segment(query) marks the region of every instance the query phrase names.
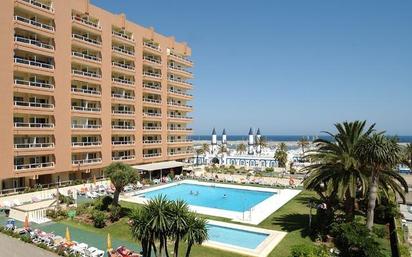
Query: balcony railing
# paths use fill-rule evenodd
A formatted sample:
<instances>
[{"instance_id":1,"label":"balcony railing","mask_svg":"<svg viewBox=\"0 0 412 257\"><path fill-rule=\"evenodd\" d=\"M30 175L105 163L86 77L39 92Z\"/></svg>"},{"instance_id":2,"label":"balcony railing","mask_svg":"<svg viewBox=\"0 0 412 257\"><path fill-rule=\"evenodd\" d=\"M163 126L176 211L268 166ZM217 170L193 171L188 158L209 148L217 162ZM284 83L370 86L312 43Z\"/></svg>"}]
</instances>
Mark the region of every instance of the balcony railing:
<instances>
[{"instance_id":1,"label":"balcony railing","mask_svg":"<svg viewBox=\"0 0 412 257\"><path fill-rule=\"evenodd\" d=\"M192 86L192 83L178 79L174 78L170 78L169 76L168 81L174 82L185 85Z\"/></svg>"},{"instance_id":2,"label":"balcony railing","mask_svg":"<svg viewBox=\"0 0 412 257\"><path fill-rule=\"evenodd\" d=\"M162 141L163 140L143 140L143 144L160 144Z\"/></svg>"},{"instance_id":3,"label":"balcony railing","mask_svg":"<svg viewBox=\"0 0 412 257\"><path fill-rule=\"evenodd\" d=\"M179 71L187 74L192 75L192 72L188 71L185 69L180 67L174 66L168 66L168 68L175 71Z\"/></svg>"},{"instance_id":4,"label":"balcony railing","mask_svg":"<svg viewBox=\"0 0 412 257\"><path fill-rule=\"evenodd\" d=\"M98 78L98 79L101 78L101 74L95 72L83 71L75 69L72 69L72 73L76 75L85 76L85 77Z\"/></svg>"},{"instance_id":5,"label":"balcony railing","mask_svg":"<svg viewBox=\"0 0 412 257\"><path fill-rule=\"evenodd\" d=\"M192 106L190 105L181 104L173 102L168 102L168 105L173 106L181 107L188 108L192 108Z\"/></svg>"},{"instance_id":6,"label":"balcony railing","mask_svg":"<svg viewBox=\"0 0 412 257\"><path fill-rule=\"evenodd\" d=\"M134 100L135 98L134 96L130 95L123 94L117 93L112 93L112 97L115 98L119 99Z\"/></svg>"},{"instance_id":7,"label":"balcony railing","mask_svg":"<svg viewBox=\"0 0 412 257\"><path fill-rule=\"evenodd\" d=\"M192 128L188 128L176 127L168 127L168 130L173 131L192 131Z\"/></svg>"},{"instance_id":8,"label":"balcony railing","mask_svg":"<svg viewBox=\"0 0 412 257\"><path fill-rule=\"evenodd\" d=\"M15 63L23 64L38 67L50 69L54 69L54 65L51 65L53 64L43 62L35 61L30 60L19 57L15 57L14 60Z\"/></svg>"},{"instance_id":9,"label":"balcony railing","mask_svg":"<svg viewBox=\"0 0 412 257\"><path fill-rule=\"evenodd\" d=\"M112 50L118 52L132 56L136 55L135 54L135 52L133 51L118 47L114 46L112 46Z\"/></svg>"},{"instance_id":10,"label":"balcony railing","mask_svg":"<svg viewBox=\"0 0 412 257\"><path fill-rule=\"evenodd\" d=\"M157 90L161 90L161 86L159 85L152 85L144 83L143 82L143 87L146 88Z\"/></svg>"},{"instance_id":11,"label":"balcony railing","mask_svg":"<svg viewBox=\"0 0 412 257\"><path fill-rule=\"evenodd\" d=\"M54 11L50 5L47 5L34 0L21 0L28 3L32 5L51 12L55 12Z\"/></svg>"},{"instance_id":12,"label":"balcony railing","mask_svg":"<svg viewBox=\"0 0 412 257\"><path fill-rule=\"evenodd\" d=\"M135 128L135 126L129 125L112 125L112 129L116 129L129 130L134 130Z\"/></svg>"},{"instance_id":13,"label":"balcony railing","mask_svg":"<svg viewBox=\"0 0 412 257\"><path fill-rule=\"evenodd\" d=\"M20 21L34 26L37 27L51 31L55 32L54 31L54 27L49 25L45 24L29 19L26 18L21 16L16 16L13 18L17 21Z\"/></svg>"},{"instance_id":14,"label":"balcony railing","mask_svg":"<svg viewBox=\"0 0 412 257\"><path fill-rule=\"evenodd\" d=\"M194 119L191 117L181 115L169 114L168 117L170 118L185 119Z\"/></svg>"},{"instance_id":15,"label":"balcony railing","mask_svg":"<svg viewBox=\"0 0 412 257\"><path fill-rule=\"evenodd\" d=\"M159 64L160 66L161 62L161 61L157 59L149 57L150 56L143 56L143 59L154 64Z\"/></svg>"},{"instance_id":16,"label":"balcony railing","mask_svg":"<svg viewBox=\"0 0 412 257\"><path fill-rule=\"evenodd\" d=\"M39 163L23 164L14 165L14 170L32 170L46 168L54 167L55 163L53 162L47 162L43 163Z\"/></svg>"},{"instance_id":17,"label":"balcony railing","mask_svg":"<svg viewBox=\"0 0 412 257\"><path fill-rule=\"evenodd\" d=\"M127 115L131 115L135 114L135 112L131 110L112 110L112 114L116 114Z\"/></svg>"},{"instance_id":18,"label":"balcony railing","mask_svg":"<svg viewBox=\"0 0 412 257\"><path fill-rule=\"evenodd\" d=\"M143 116L152 117L161 117L161 113L157 113L143 112Z\"/></svg>"},{"instance_id":19,"label":"balcony railing","mask_svg":"<svg viewBox=\"0 0 412 257\"><path fill-rule=\"evenodd\" d=\"M15 36L14 38L15 42L19 42L27 44L36 46L42 48L50 50L54 50L54 46L49 44L44 43L38 40L30 39L25 37L19 36Z\"/></svg>"},{"instance_id":20,"label":"balcony railing","mask_svg":"<svg viewBox=\"0 0 412 257\"><path fill-rule=\"evenodd\" d=\"M15 122L14 125L14 127L19 128L54 128L54 124L50 123L31 123L19 122Z\"/></svg>"},{"instance_id":21,"label":"balcony railing","mask_svg":"<svg viewBox=\"0 0 412 257\"><path fill-rule=\"evenodd\" d=\"M86 37L84 36L79 34L73 33L72 35L72 39L73 38L89 43L99 46L101 46L102 42L88 37Z\"/></svg>"},{"instance_id":22,"label":"balcony railing","mask_svg":"<svg viewBox=\"0 0 412 257\"><path fill-rule=\"evenodd\" d=\"M160 78L163 76L159 73L157 73L146 71L144 71L143 74L145 76L156 78Z\"/></svg>"},{"instance_id":23,"label":"balcony railing","mask_svg":"<svg viewBox=\"0 0 412 257\"><path fill-rule=\"evenodd\" d=\"M190 143L194 141L190 139L174 139L172 140L168 140L168 143Z\"/></svg>"},{"instance_id":24,"label":"balcony railing","mask_svg":"<svg viewBox=\"0 0 412 257\"><path fill-rule=\"evenodd\" d=\"M183 60L181 61L187 62L191 64L193 64L193 62L187 58L183 57L172 52L170 52L170 55L177 58L178 59Z\"/></svg>"},{"instance_id":25,"label":"balcony railing","mask_svg":"<svg viewBox=\"0 0 412 257\"><path fill-rule=\"evenodd\" d=\"M101 95L101 92L99 90L91 89L86 89L73 87L72 89L71 87L71 91L75 93L80 93L92 95Z\"/></svg>"},{"instance_id":26,"label":"balcony railing","mask_svg":"<svg viewBox=\"0 0 412 257\"><path fill-rule=\"evenodd\" d=\"M72 106L72 110L76 111L91 112L100 112L101 110L102 109L98 107L94 107L78 106Z\"/></svg>"},{"instance_id":27,"label":"balcony railing","mask_svg":"<svg viewBox=\"0 0 412 257\"><path fill-rule=\"evenodd\" d=\"M158 104L161 104L161 100L157 99L145 98L143 98L143 102Z\"/></svg>"},{"instance_id":28,"label":"balcony railing","mask_svg":"<svg viewBox=\"0 0 412 257\"><path fill-rule=\"evenodd\" d=\"M128 156L113 156L112 159L114 161L131 160L135 159L135 156L134 155L130 155Z\"/></svg>"},{"instance_id":29,"label":"balcony railing","mask_svg":"<svg viewBox=\"0 0 412 257\"><path fill-rule=\"evenodd\" d=\"M54 85L48 83L38 82L31 81L18 79L15 79L14 81L15 85L22 85L30 87L42 88L47 89L54 89Z\"/></svg>"},{"instance_id":30,"label":"balcony railing","mask_svg":"<svg viewBox=\"0 0 412 257\"><path fill-rule=\"evenodd\" d=\"M144 126L143 129L145 130L156 131L160 131L162 128L159 126Z\"/></svg>"},{"instance_id":31,"label":"balcony railing","mask_svg":"<svg viewBox=\"0 0 412 257\"><path fill-rule=\"evenodd\" d=\"M54 143L17 143L19 144L14 144L14 149L26 149L37 148L41 149L48 148L54 148Z\"/></svg>"},{"instance_id":32,"label":"balcony railing","mask_svg":"<svg viewBox=\"0 0 412 257\"><path fill-rule=\"evenodd\" d=\"M113 77L115 78L112 78L112 81L115 82L128 85L134 85L134 81L125 79L117 78Z\"/></svg>"},{"instance_id":33,"label":"balcony railing","mask_svg":"<svg viewBox=\"0 0 412 257\"><path fill-rule=\"evenodd\" d=\"M97 56L86 54L80 52L74 51L72 51L72 56L78 57L82 59L89 60L97 62L101 62L101 58Z\"/></svg>"},{"instance_id":34,"label":"balcony railing","mask_svg":"<svg viewBox=\"0 0 412 257\"><path fill-rule=\"evenodd\" d=\"M193 152L191 151L178 151L174 152L169 152L168 154L169 156L182 155L193 154Z\"/></svg>"},{"instance_id":35,"label":"balcony railing","mask_svg":"<svg viewBox=\"0 0 412 257\"><path fill-rule=\"evenodd\" d=\"M95 141L91 142L72 142L72 146L75 147L84 147L97 146L101 146L101 141Z\"/></svg>"},{"instance_id":36,"label":"balcony railing","mask_svg":"<svg viewBox=\"0 0 412 257\"><path fill-rule=\"evenodd\" d=\"M127 35L127 34L114 31L112 31L112 35L118 36L127 40L134 42L134 38L133 40L132 36Z\"/></svg>"},{"instance_id":37,"label":"balcony railing","mask_svg":"<svg viewBox=\"0 0 412 257\"><path fill-rule=\"evenodd\" d=\"M135 70L135 67L134 66L122 63L116 62L113 61L112 64L112 66L119 67L125 69L127 69L133 71Z\"/></svg>"},{"instance_id":38,"label":"balcony railing","mask_svg":"<svg viewBox=\"0 0 412 257\"><path fill-rule=\"evenodd\" d=\"M157 51L160 52L161 52L161 50L160 46L152 43L147 42L143 42L143 44L144 46Z\"/></svg>"},{"instance_id":39,"label":"balcony railing","mask_svg":"<svg viewBox=\"0 0 412 257\"><path fill-rule=\"evenodd\" d=\"M112 141L112 145L134 145L135 143L135 141L131 140L129 141Z\"/></svg>"},{"instance_id":40,"label":"balcony railing","mask_svg":"<svg viewBox=\"0 0 412 257\"><path fill-rule=\"evenodd\" d=\"M146 158L150 158L157 157L161 156L161 153L152 153L148 154L143 154L143 157Z\"/></svg>"},{"instance_id":41,"label":"balcony railing","mask_svg":"<svg viewBox=\"0 0 412 257\"><path fill-rule=\"evenodd\" d=\"M101 127L101 125L87 124L73 124L70 126L74 129L100 129Z\"/></svg>"},{"instance_id":42,"label":"balcony railing","mask_svg":"<svg viewBox=\"0 0 412 257\"><path fill-rule=\"evenodd\" d=\"M191 96L189 97L193 96L191 94L185 93L181 91L170 89L169 88L168 92L181 95L184 96Z\"/></svg>"},{"instance_id":43,"label":"balcony railing","mask_svg":"<svg viewBox=\"0 0 412 257\"><path fill-rule=\"evenodd\" d=\"M92 159L75 160L72 160L72 164L75 165L84 165L97 163L101 163L102 161L102 159L100 158L94 158Z\"/></svg>"},{"instance_id":44,"label":"balcony railing","mask_svg":"<svg viewBox=\"0 0 412 257\"><path fill-rule=\"evenodd\" d=\"M39 108L50 109L54 109L54 105L53 104L43 103L34 102L24 101L14 101L14 106L18 107L22 107Z\"/></svg>"},{"instance_id":45,"label":"balcony railing","mask_svg":"<svg viewBox=\"0 0 412 257\"><path fill-rule=\"evenodd\" d=\"M72 18L73 21L77 21L81 23L91 27L94 28L101 30L101 26L98 26L100 25L96 23L89 20L84 19L80 17L73 15Z\"/></svg>"}]
</instances>

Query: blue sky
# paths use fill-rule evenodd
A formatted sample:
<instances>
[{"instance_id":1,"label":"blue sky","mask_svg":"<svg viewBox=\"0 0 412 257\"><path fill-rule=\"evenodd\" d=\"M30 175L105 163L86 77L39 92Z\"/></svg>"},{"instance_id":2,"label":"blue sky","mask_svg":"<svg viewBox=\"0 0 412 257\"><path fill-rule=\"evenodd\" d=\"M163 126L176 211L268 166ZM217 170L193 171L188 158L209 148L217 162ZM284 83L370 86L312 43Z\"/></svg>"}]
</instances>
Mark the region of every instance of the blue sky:
<instances>
[{"instance_id":1,"label":"blue sky","mask_svg":"<svg viewBox=\"0 0 412 257\"><path fill-rule=\"evenodd\" d=\"M167 35L174 35L178 41L187 41L192 48L195 67L193 113L195 134L209 134L213 126L220 130L225 126L230 134L246 134L249 127L260 127L264 134L315 134L323 130L332 130L333 123L345 120L362 119L377 123L379 129L400 135L412 135L412 1L354 0L337 1L339 0L235 1L209 0L205 1L177 0L138 1L134 0L91 0L95 4L114 13L125 12L128 19L145 26L153 26L157 32Z\"/></svg>"}]
</instances>

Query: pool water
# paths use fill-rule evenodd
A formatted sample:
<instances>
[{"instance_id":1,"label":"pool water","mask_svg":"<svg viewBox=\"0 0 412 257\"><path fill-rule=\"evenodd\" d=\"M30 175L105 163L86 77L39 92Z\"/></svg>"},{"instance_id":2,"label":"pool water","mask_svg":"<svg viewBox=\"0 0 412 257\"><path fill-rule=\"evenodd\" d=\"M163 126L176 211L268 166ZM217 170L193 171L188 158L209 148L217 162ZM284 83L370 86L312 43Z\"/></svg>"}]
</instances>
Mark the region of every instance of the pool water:
<instances>
[{"instance_id":1,"label":"pool water","mask_svg":"<svg viewBox=\"0 0 412 257\"><path fill-rule=\"evenodd\" d=\"M175 200L180 199L186 201L189 205L220 209L232 211L242 212L250 210L254 206L277 193L252 190L238 189L223 187L218 187L183 183L176 185L144 193L143 196L146 198L152 199L160 195L165 195L170 200ZM142 194L137 195L142 196Z\"/></svg>"},{"instance_id":2,"label":"pool water","mask_svg":"<svg viewBox=\"0 0 412 257\"><path fill-rule=\"evenodd\" d=\"M268 234L249 231L220 226L216 225L208 224L207 226L208 230L209 240L210 241L232 245L244 248L252 249L253 250L259 246L268 236Z\"/></svg>"}]
</instances>

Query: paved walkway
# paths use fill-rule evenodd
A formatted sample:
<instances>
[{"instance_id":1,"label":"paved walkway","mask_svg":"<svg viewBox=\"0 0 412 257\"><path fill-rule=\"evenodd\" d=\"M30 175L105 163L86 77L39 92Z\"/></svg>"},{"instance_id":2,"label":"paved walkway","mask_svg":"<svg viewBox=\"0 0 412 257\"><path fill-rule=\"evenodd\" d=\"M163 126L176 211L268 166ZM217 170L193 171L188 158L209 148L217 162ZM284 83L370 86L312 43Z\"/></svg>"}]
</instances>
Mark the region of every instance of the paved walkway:
<instances>
[{"instance_id":1,"label":"paved walkway","mask_svg":"<svg viewBox=\"0 0 412 257\"><path fill-rule=\"evenodd\" d=\"M19 240L0 233L0 242L1 256L14 257L21 257L25 256L36 257L54 257L58 256L58 255L40 248L36 246L26 243L23 242Z\"/></svg>"}]
</instances>

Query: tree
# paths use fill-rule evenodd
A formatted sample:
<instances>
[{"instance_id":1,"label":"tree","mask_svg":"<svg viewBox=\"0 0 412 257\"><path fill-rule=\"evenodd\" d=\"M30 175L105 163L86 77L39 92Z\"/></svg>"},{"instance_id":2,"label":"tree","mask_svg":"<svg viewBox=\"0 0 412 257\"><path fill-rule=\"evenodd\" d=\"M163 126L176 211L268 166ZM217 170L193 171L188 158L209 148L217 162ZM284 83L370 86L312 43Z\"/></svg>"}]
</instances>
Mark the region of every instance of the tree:
<instances>
[{"instance_id":1,"label":"tree","mask_svg":"<svg viewBox=\"0 0 412 257\"><path fill-rule=\"evenodd\" d=\"M190 256L191 249L192 247L195 243L200 245L201 244L208 239L207 222L204 218L198 217L194 214L192 213L188 216L187 225L187 231L186 236L187 246L186 257Z\"/></svg>"},{"instance_id":2,"label":"tree","mask_svg":"<svg viewBox=\"0 0 412 257\"><path fill-rule=\"evenodd\" d=\"M305 148L309 146L310 143L309 142L307 139L302 137L297 143L298 146L301 147L303 155L304 153L305 155Z\"/></svg>"},{"instance_id":3,"label":"tree","mask_svg":"<svg viewBox=\"0 0 412 257\"><path fill-rule=\"evenodd\" d=\"M336 134L325 132L334 139L332 140L318 139L314 141L315 149L307 153L305 157L311 159L313 164L305 168L309 176L305 179L304 184L305 188L316 191L324 201L329 202L335 197L339 200L345 201L345 206L347 217L350 221L353 217L353 214L356 194L358 187L365 191L367 182L367 176L360 168L361 164L355 152L357 145L362 138L367 137L374 131L375 123L366 129L366 121L355 121L353 122L346 122L335 124Z\"/></svg>"},{"instance_id":4,"label":"tree","mask_svg":"<svg viewBox=\"0 0 412 257\"><path fill-rule=\"evenodd\" d=\"M174 248L174 257L178 257L179 248L179 244L182 237L186 234L187 228L187 223L189 212L189 208L187 204L183 201L182 200L173 201L170 207L170 212L171 216L170 225L169 230L170 228L171 236L175 239Z\"/></svg>"},{"instance_id":5,"label":"tree","mask_svg":"<svg viewBox=\"0 0 412 257\"><path fill-rule=\"evenodd\" d=\"M140 242L142 249L142 253L143 257L152 256L152 248L156 257L157 253L154 243L154 235L148 224L151 217L150 216L147 208L143 207L138 209L133 209L130 216L132 237Z\"/></svg>"},{"instance_id":6,"label":"tree","mask_svg":"<svg viewBox=\"0 0 412 257\"><path fill-rule=\"evenodd\" d=\"M408 188L407 184L401 176L396 176L393 172L398 164L401 162L401 149L396 139L387 137L381 133L379 134L374 134L369 137L363 138L361 142L357 145L356 151L358 158L362 160L364 169L369 173L369 189L368 198L367 221L367 228L371 231L374 223L374 211L378 194L379 186L379 182L385 182L386 186L396 191L400 190L399 185L395 184L399 183L404 187L404 191L407 192ZM385 180L390 179L390 181L382 181L380 178L381 173L385 178ZM391 173L391 177L387 175Z\"/></svg>"},{"instance_id":7,"label":"tree","mask_svg":"<svg viewBox=\"0 0 412 257\"><path fill-rule=\"evenodd\" d=\"M115 189L113 200L113 205L118 205L120 192L121 193L126 185L133 183L135 183L139 178L137 171L130 166L126 164L119 162L115 162L107 166L104 170L105 174L110 178L112 184L114 185Z\"/></svg>"},{"instance_id":8,"label":"tree","mask_svg":"<svg viewBox=\"0 0 412 257\"><path fill-rule=\"evenodd\" d=\"M198 165L199 161L199 155L200 155L204 154L204 150L202 148L198 148L197 150L196 148L196 165Z\"/></svg>"},{"instance_id":9,"label":"tree","mask_svg":"<svg viewBox=\"0 0 412 257\"><path fill-rule=\"evenodd\" d=\"M236 152L239 154L242 154L246 152L246 145L243 143L239 143L241 144L238 144L236 148Z\"/></svg>"},{"instance_id":10,"label":"tree","mask_svg":"<svg viewBox=\"0 0 412 257\"><path fill-rule=\"evenodd\" d=\"M210 150L210 148L209 144L205 143L203 143L202 146L203 154L207 154Z\"/></svg>"},{"instance_id":11,"label":"tree","mask_svg":"<svg viewBox=\"0 0 412 257\"><path fill-rule=\"evenodd\" d=\"M274 157L278 163L278 166L284 168L286 167L287 159L287 146L284 142L280 142L282 143L279 143L275 152Z\"/></svg>"},{"instance_id":12,"label":"tree","mask_svg":"<svg viewBox=\"0 0 412 257\"><path fill-rule=\"evenodd\" d=\"M412 143L409 143L404 147L403 152L403 158L402 163L408 167L408 168L412 170Z\"/></svg>"},{"instance_id":13,"label":"tree","mask_svg":"<svg viewBox=\"0 0 412 257\"><path fill-rule=\"evenodd\" d=\"M256 137L255 144L255 146L260 146L262 148L268 147L266 146L268 145L266 137L262 136L260 138Z\"/></svg>"}]
</instances>

